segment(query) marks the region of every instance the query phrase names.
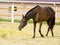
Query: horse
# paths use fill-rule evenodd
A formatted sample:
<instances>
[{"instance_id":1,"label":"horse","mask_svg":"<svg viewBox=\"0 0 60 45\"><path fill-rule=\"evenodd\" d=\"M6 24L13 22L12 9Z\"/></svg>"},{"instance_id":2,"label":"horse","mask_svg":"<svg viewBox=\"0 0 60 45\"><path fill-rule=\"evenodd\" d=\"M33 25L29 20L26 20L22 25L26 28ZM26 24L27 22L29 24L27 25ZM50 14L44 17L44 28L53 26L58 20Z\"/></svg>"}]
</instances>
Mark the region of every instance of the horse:
<instances>
[{"instance_id":1,"label":"horse","mask_svg":"<svg viewBox=\"0 0 60 45\"><path fill-rule=\"evenodd\" d=\"M53 8L49 7L43 7L39 5L36 5L36 6L29 10L25 15L25 17L23 14L22 19L19 25L18 29L21 31L21 29L22 29L27 25L27 21L31 19L33 20L34 27L33 31L34 29L34 33L33 38L35 38L36 25L38 22L39 24L39 32L42 38L43 37L45 36L41 33L41 28L43 20L44 21L46 21L48 26L48 30L46 34L47 37L49 32L51 29L52 38L54 36L53 31L53 30L55 23L55 10L54 12Z\"/></svg>"}]
</instances>

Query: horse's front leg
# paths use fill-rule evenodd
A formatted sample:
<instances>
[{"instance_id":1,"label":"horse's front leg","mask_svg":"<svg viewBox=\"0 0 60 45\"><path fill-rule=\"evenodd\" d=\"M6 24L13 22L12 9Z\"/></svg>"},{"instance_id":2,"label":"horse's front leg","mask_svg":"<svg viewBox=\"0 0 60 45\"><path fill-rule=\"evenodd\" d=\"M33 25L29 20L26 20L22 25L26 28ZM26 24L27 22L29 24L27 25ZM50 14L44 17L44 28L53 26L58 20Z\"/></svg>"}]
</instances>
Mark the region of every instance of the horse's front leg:
<instances>
[{"instance_id":1,"label":"horse's front leg","mask_svg":"<svg viewBox=\"0 0 60 45\"><path fill-rule=\"evenodd\" d=\"M41 23L40 21L39 32L42 37L44 37L41 32L42 21Z\"/></svg>"},{"instance_id":2,"label":"horse's front leg","mask_svg":"<svg viewBox=\"0 0 60 45\"><path fill-rule=\"evenodd\" d=\"M36 22L34 20L33 24L34 22L34 33L33 38L35 38L35 34L36 28Z\"/></svg>"}]
</instances>

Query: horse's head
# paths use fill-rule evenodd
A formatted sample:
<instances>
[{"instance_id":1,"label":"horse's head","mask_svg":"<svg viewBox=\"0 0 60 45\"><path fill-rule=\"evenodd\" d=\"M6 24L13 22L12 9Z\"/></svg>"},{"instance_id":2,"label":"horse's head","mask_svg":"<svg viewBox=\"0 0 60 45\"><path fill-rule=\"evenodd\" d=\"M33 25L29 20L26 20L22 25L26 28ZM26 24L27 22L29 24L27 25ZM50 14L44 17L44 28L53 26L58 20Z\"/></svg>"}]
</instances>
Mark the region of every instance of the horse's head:
<instances>
[{"instance_id":1,"label":"horse's head","mask_svg":"<svg viewBox=\"0 0 60 45\"><path fill-rule=\"evenodd\" d=\"M23 14L22 19L18 28L19 28L20 31L22 28L24 28L25 25L26 27L27 21L24 15Z\"/></svg>"}]
</instances>

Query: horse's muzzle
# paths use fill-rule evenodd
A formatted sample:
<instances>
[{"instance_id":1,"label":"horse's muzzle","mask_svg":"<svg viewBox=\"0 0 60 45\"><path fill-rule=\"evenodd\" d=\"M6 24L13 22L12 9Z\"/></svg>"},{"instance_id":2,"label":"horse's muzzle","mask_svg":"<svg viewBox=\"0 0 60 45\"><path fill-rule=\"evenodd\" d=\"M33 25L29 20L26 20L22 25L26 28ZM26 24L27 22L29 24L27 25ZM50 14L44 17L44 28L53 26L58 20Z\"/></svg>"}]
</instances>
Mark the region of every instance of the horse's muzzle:
<instances>
[{"instance_id":1,"label":"horse's muzzle","mask_svg":"<svg viewBox=\"0 0 60 45\"><path fill-rule=\"evenodd\" d=\"M18 27L19 31L21 31L21 28Z\"/></svg>"},{"instance_id":2,"label":"horse's muzzle","mask_svg":"<svg viewBox=\"0 0 60 45\"><path fill-rule=\"evenodd\" d=\"M21 29L18 30L21 31Z\"/></svg>"}]
</instances>

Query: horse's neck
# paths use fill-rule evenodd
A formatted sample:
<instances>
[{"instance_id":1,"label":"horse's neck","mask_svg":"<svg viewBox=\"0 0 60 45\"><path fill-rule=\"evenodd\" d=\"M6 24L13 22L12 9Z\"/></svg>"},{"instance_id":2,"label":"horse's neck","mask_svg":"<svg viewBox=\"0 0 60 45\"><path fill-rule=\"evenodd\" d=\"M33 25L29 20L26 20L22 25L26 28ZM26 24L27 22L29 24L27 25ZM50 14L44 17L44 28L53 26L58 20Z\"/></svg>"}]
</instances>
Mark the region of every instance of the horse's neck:
<instances>
[{"instance_id":1,"label":"horse's neck","mask_svg":"<svg viewBox=\"0 0 60 45\"><path fill-rule=\"evenodd\" d=\"M31 11L28 12L25 16L27 19L28 20L35 17L37 13L37 11L42 7L39 6L37 7Z\"/></svg>"}]
</instances>

